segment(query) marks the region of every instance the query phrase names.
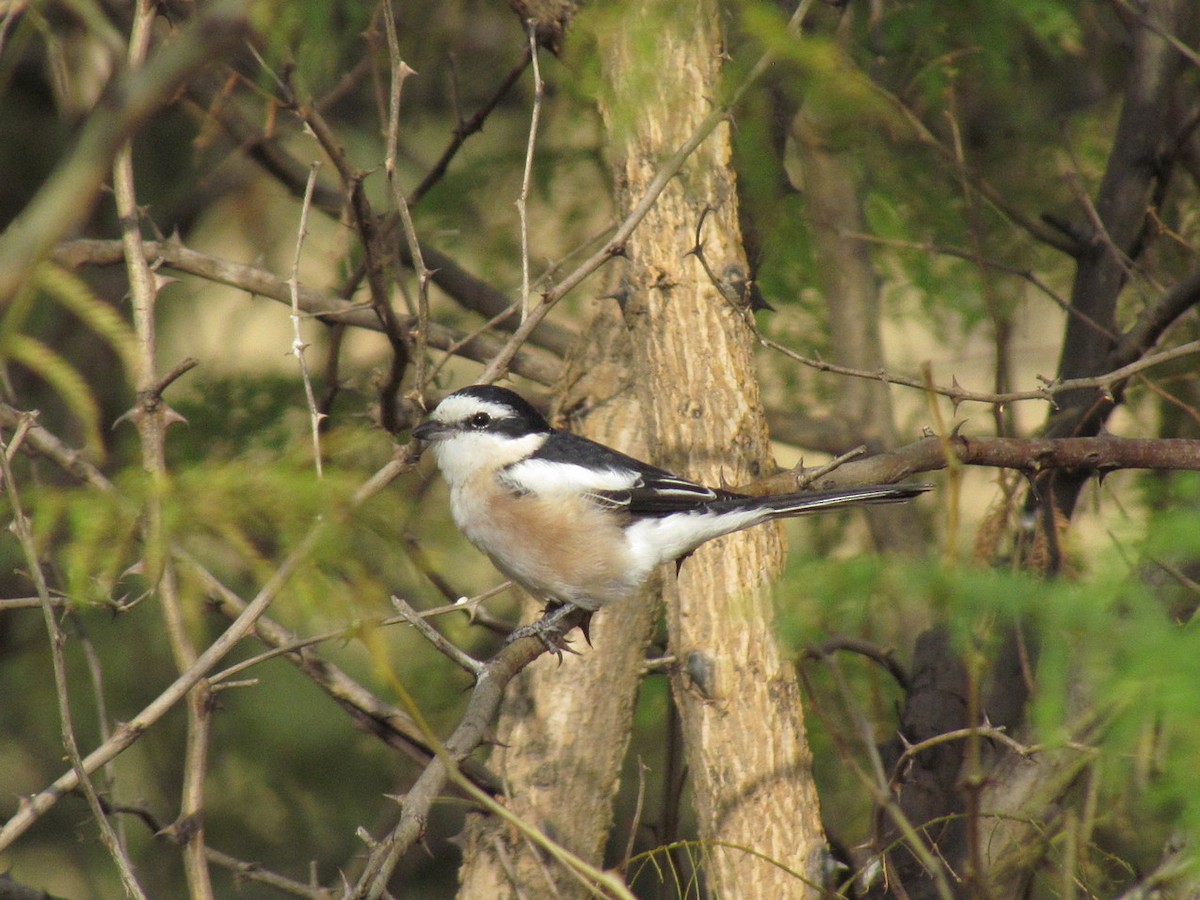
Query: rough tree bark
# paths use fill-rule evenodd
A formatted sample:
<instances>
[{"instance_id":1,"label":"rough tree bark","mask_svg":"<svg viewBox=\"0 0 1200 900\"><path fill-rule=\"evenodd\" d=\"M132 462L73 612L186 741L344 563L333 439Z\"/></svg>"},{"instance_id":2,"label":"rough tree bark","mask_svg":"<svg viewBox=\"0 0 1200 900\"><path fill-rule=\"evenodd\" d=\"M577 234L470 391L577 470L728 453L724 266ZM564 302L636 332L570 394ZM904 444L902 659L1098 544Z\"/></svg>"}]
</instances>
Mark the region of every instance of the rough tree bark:
<instances>
[{"instance_id":1,"label":"rough tree bark","mask_svg":"<svg viewBox=\"0 0 1200 900\"><path fill-rule=\"evenodd\" d=\"M717 896L762 897L799 896L819 883L824 841L795 675L776 644L767 580L782 562L780 530L762 527L706 545L665 580L671 650L679 662L671 681L681 715L686 757L710 886ZM754 371L752 322L735 298L724 297L695 259L687 256L702 216L704 254L712 270L722 276L748 271L740 236L728 127L722 125L692 156L626 246L625 320L631 332L633 369L656 462L707 481L737 483L757 477L768 454L767 432ZM620 208L628 208L643 192L661 162L693 133L719 94L721 47L717 4L703 0L685 4L646 0L633 6L615 29L600 35L603 78L610 93L603 108L612 139Z\"/></svg>"}]
</instances>

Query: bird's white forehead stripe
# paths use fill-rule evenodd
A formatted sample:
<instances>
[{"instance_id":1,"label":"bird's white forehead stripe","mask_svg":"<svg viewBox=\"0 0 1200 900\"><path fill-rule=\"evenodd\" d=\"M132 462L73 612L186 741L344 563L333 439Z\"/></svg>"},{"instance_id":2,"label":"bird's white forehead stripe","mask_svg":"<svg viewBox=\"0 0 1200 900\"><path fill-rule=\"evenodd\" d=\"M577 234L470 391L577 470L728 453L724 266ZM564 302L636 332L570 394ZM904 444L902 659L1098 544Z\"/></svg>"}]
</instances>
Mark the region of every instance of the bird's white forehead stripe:
<instances>
[{"instance_id":1,"label":"bird's white forehead stripe","mask_svg":"<svg viewBox=\"0 0 1200 900\"><path fill-rule=\"evenodd\" d=\"M484 412L494 418L511 418L515 412L508 406L468 396L456 396L452 395L441 401L434 411L432 418L443 423L450 423L460 421L475 413Z\"/></svg>"},{"instance_id":2,"label":"bird's white forehead stripe","mask_svg":"<svg viewBox=\"0 0 1200 900\"><path fill-rule=\"evenodd\" d=\"M505 472L510 482L524 490L549 493L558 492L609 491L630 489L638 480L637 472L627 469L594 469L579 465L535 459L528 459L512 466Z\"/></svg>"}]
</instances>

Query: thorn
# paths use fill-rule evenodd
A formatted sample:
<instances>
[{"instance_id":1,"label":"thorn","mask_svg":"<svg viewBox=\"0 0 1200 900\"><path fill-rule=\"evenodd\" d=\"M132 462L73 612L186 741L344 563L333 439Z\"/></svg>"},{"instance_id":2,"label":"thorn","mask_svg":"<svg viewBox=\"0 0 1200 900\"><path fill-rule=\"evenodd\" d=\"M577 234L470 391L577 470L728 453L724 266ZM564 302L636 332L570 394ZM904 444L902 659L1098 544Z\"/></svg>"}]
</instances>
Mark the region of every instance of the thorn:
<instances>
[{"instance_id":1,"label":"thorn","mask_svg":"<svg viewBox=\"0 0 1200 900\"><path fill-rule=\"evenodd\" d=\"M144 413L142 409L136 406L131 408L116 418L112 425L112 430L116 430L118 426L126 422L131 422L136 425Z\"/></svg>"},{"instance_id":2,"label":"thorn","mask_svg":"<svg viewBox=\"0 0 1200 900\"><path fill-rule=\"evenodd\" d=\"M163 275L156 269L152 271L153 285L153 289L156 296L166 287L172 284L180 282L180 279L167 275Z\"/></svg>"},{"instance_id":3,"label":"thorn","mask_svg":"<svg viewBox=\"0 0 1200 900\"><path fill-rule=\"evenodd\" d=\"M418 839L418 844L422 847L431 859L435 858L432 850L424 834Z\"/></svg>"},{"instance_id":4,"label":"thorn","mask_svg":"<svg viewBox=\"0 0 1200 900\"><path fill-rule=\"evenodd\" d=\"M466 851L468 845L467 832L467 827L465 826L457 833L444 839L446 843L456 847L461 851Z\"/></svg>"}]
</instances>

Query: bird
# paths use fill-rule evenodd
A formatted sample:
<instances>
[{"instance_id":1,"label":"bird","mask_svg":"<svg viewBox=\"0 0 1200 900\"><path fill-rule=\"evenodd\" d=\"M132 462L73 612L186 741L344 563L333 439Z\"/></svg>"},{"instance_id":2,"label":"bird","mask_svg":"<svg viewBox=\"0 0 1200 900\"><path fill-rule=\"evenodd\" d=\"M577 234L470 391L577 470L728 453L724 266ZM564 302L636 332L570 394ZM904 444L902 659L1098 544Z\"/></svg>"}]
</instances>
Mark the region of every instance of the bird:
<instances>
[{"instance_id":1,"label":"bird","mask_svg":"<svg viewBox=\"0 0 1200 900\"><path fill-rule=\"evenodd\" d=\"M430 449L449 488L451 514L458 528L504 575L550 605L560 617L574 607L590 613L639 591L663 562L681 562L704 542L766 522L858 505L908 500L932 488L930 484L912 483L802 492L757 497L709 487L554 426L531 404L513 390L493 385L472 385L453 392L442 399L411 435Z\"/></svg>"}]
</instances>

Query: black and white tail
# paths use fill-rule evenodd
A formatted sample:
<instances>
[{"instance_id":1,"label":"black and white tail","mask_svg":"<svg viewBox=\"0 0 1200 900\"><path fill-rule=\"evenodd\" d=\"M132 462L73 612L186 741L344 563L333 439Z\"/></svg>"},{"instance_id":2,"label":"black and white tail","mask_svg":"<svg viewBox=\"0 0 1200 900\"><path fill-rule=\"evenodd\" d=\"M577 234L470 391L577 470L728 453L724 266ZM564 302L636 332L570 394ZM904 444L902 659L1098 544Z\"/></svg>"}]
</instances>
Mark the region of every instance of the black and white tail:
<instances>
[{"instance_id":1,"label":"black and white tail","mask_svg":"<svg viewBox=\"0 0 1200 900\"><path fill-rule=\"evenodd\" d=\"M714 501L706 504L707 510L717 513L756 509L762 510L765 514L761 521L820 513L850 506L887 503L907 501L931 489L933 485L924 482L892 485L872 485L863 487L795 493L756 498L740 498Z\"/></svg>"}]
</instances>

